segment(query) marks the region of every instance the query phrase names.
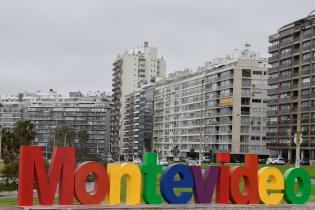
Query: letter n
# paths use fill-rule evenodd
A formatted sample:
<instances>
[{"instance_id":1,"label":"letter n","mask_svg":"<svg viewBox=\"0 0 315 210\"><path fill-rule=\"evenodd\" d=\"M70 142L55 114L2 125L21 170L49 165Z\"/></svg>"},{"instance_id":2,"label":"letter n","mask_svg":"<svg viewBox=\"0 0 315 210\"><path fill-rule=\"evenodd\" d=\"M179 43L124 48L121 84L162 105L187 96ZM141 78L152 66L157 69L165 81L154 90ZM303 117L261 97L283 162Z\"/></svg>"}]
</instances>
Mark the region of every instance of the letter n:
<instances>
[{"instance_id":1,"label":"letter n","mask_svg":"<svg viewBox=\"0 0 315 210\"><path fill-rule=\"evenodd\" d=\"M52 159L49 168L48 175L46 176L45 166L41 146L20 146L19 168L18 191L18 206L29 206L33 205L33 195L34 181L36 178L36 182L39 200L39 205L52 205L54 201L54 197L57 187L58 182L59 184L59 205L73 205L74 183L74 166L75 152L74 148L68 147L58 147L53 150Z\"/></svg>"}]
</instances>

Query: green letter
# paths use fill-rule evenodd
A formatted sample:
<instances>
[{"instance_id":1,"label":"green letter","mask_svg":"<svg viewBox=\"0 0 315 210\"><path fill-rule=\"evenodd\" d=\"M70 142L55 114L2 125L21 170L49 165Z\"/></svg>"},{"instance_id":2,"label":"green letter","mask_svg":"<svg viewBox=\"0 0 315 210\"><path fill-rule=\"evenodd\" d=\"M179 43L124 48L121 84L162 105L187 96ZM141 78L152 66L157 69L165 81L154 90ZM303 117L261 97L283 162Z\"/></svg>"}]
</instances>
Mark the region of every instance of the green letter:
<instances>
[{"instance_id":1,"label":"green letter","mask_svg":"<svg viewBox=\"0 0 315 210\"><path fill-rule=\"evenodd\" d=\"M311 194L311 180L309 175L308 175L306 171L300 168L291 168L287 170L286 170L284 174L284 178L285 180L284 182L285 186L284 195L284 199L287 203L294 204L302 204L306 203L309 198ZM295 182L296 178L298 183L297 189L297 193L295 193Z\"/></svg>"},{"instance_id":2,"label":"green letter","mask_svg":"<svg viewBox=\"0 0 315 210\"><path fill-rule=\"evenodd\" d=\"M156 191L156 187L157 175L162 172L162 167L161 165L157 165L157 153L153 152L146 152L145 154L144 152L144 157L143 164L139 165L143 175L143 186L142 195L143 199L146 203L153 204L160 204L161 202L161 195L157 194Z\"/></svg>"}]
</instances>

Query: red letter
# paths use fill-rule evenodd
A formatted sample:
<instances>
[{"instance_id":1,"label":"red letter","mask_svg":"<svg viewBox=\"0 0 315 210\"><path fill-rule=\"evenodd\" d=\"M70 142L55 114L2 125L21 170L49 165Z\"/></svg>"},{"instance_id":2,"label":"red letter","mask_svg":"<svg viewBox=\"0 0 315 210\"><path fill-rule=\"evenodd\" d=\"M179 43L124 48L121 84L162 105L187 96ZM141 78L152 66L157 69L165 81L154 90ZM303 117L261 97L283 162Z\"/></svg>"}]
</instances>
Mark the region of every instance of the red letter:
<instances>
[{"instance_id":1,"label":"red letter","mask_svg":"<svg viewBox=\"0 0 315 210\"><path fill-rule=\"evenodd\" d=\"M244 167L233 167L230 171L230 197L233 203L242 204L256 204L258 199L258 183L257 172L258 168L257 163L258 158L256 154L246 154L245 157ZM244 182L244 192L242 193L240 192L239 185L240 180L243 176Z\"/></svg>"},{"instance_id":2,"label":"red letter","mask_svg":"<svg viewBox=\"0 0 315 210\"><path fill-rule=\"evenodd\" d=\"M216 189L216 203L225 204L229 202L229 173L230 167L228 166L224 166L224 163L230 162L230 153L226 152L217 152L216 155L216 162L217 162L221 163L219 171L219 175L217 184Z\"/></svg>"},{"instance_id":3,"label":"red letter","mask_svg":"<svg viewBox=\"0 0 315 210\"><path fill-rule=\"evenodd\" d=\"M75 172L75 195L78 201L83 204L98 204L105 199L105 196L108 191L109 187L109 180L108 175L106 171L103 166L99 163L91 161L90 161L82 163L78 166ZM86 177L91 173L93 173L94 177L94 188L93 192L90 193L86 192Z\"/></svg>"},{"instance_id":4,"label":"red letter","mask_svg":"<svg viewBox=\"0 0 315 210\"><path fill-rule=\"evenodd\" d=\"M75 152L74 148L66 147L60 147L54 148L51 163L49 168L48 177L46 177L44 162L42 151L40 146L21 146L20 149L19 170L18 189L18 206L29 206L33 205L33 186L34 176L36 173L37 188L40 205L52 205L54 201L54 196L56 191L58 180L59 182L59 205L73 205L74 179L74 166Z\"/></svg>"}]
</instances>

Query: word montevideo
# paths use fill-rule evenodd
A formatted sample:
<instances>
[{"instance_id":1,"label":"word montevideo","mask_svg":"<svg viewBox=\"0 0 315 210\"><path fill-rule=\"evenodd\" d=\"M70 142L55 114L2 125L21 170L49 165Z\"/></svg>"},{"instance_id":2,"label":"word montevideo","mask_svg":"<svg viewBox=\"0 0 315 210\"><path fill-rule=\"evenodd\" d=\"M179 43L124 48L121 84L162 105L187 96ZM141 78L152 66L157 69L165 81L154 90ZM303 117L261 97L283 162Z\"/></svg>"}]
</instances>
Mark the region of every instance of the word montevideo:
<instances>
[{"instance_id":1,"label":"word montevideo","mask_svg":"<svg viewBox=\"0 0 315 210\"><path fill-rule=\"evenodd\" d=\"M224 164L230 162L230 154L226 152L216 153L216 160L219 165L209 166L203 171L200 166L188 166L181 164L174 164L169 166L163 171L162 166L157 164L157 153L151 152L145 153L143 163L139 165L132 163L108 163L106 170L101 163L90 161L84 162L75 167L75 149L71 147L58 147L54 148L47 176L46 174L45 165L41 146L21 146L20 151L18 186L18 206L33 206L33 191L35 182L40 205L53 205L58 183L59 183L59 195L58 199L60 205L73 205L75 197L78 202L84 205L106 203L110 205L120 204L121 183L122 177L126 177L126 205L140 204L142 198L146 204L161 204L163 199L170 204L184 204L190 202L193 196L196 204L210 204L215 190L215 202L219 204L233 203L238 204L279 204L283 199L289 204L302 204L308 201L311 194L311 179L307 172L300 168L290 168L282 174L276 167L265 167L258 170L258 156L254 154L245 154L243 166L230 167ZM94 177L94 187L92 192L86 192L86 179L91 173ZM157 179L160 174L160 193L157 192ZM243 190L240 190L241 180L244 180Z\"/></svg>"}]
</instances>

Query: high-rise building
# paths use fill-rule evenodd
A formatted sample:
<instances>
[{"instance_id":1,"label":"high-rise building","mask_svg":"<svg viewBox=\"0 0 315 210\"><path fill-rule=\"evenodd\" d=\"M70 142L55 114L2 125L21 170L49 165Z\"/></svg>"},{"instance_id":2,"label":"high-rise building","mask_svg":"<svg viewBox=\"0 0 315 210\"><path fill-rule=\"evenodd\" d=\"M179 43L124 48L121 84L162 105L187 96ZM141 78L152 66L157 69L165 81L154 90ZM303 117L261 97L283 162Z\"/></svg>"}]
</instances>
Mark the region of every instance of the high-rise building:
<instances>
[{"instance_id":1,"label":"high-rise building","mask_svg":"<svg viewBox=\"0 0 315 210\"><path fill-rule=\"evenodd\" d=\"M155 88L154 105L154 114L153 135L154 149L159 152L160 157L167 157L171 159L176 155L173 152L176 146L179 150L178 157L185 157L192 151L199 153L200 149L203 155L207 155L216 151L231 151L233 159L238 159L240 154L251 152L264 156L268 155L265 145L266 139L265 135L267 104L267 69L268 67L267 60L260 57L258 53L250 50L248 44L244 50L235 50L232 55L222 58L214 59L195 71L189 70L174 73L164 80L157 83Z\"/></svg>"},{"instance_id":2,"label":"high-rise building","mask_svg":"<svg viewBox=\"0 0 315 210\"><path fill-rule=\"evenodd\" d=\"M0 125L5 128L14 128L16 121L22 119L27 119L32 121L35 124L36 138L31 144L43 146L43 150L46 156L49 157L51 153L55 138L54 129L58 126L66 125L72 127L76 133L81 130L87 130L89 135L89 139L87 143L88 153L93 155L97 154L104 157L104 156L109 154L110 132L111 102L109 96L101 92L92 93L90 92L86 95L84 95L80 92L72 92L67 96L63 96L52 90L48 92L26 92L18 96L2 97L0 104Z\"/></svg>"},{"instance_id":3,"label":"high-rise building","mask_svg":"<svg viewBox=\"0 0 315 210\"><path fill-rule=\"evenodd\" d=\"M124 125L123 121L125 112L125 97L139 88L143 85L149 83L157 78L164 78L166 65L165 61L162 57L158 57L158 52L157 48L153 47L149 47L148 42L145 42L143 48L139 48L126 51L125 53L117 57L113 64L113 72L112 95L113 102L112 115L112 122L111 147L111 153L116 160L123 152L123 137Z\"/></svg>"},{"instance_id":4,"label":"high-rise building","mask_svg":"<svg viewBox=\"0 0 315 210\"><path fill-rule=\"evenodd\" d=\"M127 95L125 101L125 116L124 121L123 146L123 150L122 154L126 160L133 160L136 158L142 159L144 151L152 151L153 123L153 116L154 112L153 108L154 104L154 84L149 84L151 85L146 85L132 93Z\"/></svg>"},{"instance_id":5,"label":"high-rise building","mask_svg":"<svg viewBox=\"0 0 315 210\"><path fill-rule=\"evenodd\" d=\"M315 160L315 101L315 14L311 14L307 17L285 25L279 29L276 34L270 36L269 41L271 45L268 50L271 56L268 60L271 66L268 72L270 76L269 83L271 88L268 92L269 100L268 105L270 109L268 112L268 133L267 131L268 142L267 146L270 150L273 156L281 156L291 161L295 161L295 153L296 145L294 142L294 138L297 134L301 134L302 138L301 151L301 158L306 159Z\"/></svg>"}]
</instances>

